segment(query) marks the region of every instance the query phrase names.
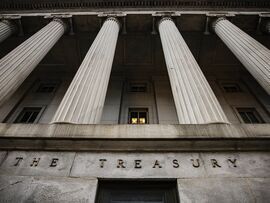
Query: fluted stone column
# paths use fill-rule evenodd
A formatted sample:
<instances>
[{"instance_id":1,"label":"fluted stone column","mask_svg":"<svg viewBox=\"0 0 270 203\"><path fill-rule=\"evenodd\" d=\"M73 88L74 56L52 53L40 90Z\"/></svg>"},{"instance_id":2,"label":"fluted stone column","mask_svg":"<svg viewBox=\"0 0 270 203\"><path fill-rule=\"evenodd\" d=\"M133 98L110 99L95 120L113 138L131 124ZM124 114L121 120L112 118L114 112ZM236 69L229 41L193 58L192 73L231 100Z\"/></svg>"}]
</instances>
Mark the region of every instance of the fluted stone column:
<instances>
[{"instance_id":1,"label":"fluted stone column","mask_svg":"<svg viewBox=\"0 0 270 203\"><path fill-rule=\"evenodd\" d=\"M253 76L266 91L270 96L270 50L265 47L257 41L244 32L225 18L220 18L213 23L213 28L215 32L234 54L238 59L246 68Z\"/></svg>"},{"instance_id":2,"label":"fluted stone column","mask_svg":"<svg viewBox=\"0 0 270 203\"><path fill-rule=\"evenodd\" d=\"M184 40L171 18L165 17L159 22L159 31L166 63L176 108L179 122L181 124L195 124L218 123L229 123L221 107L208 83L195 59Z\"/></svg>"},{"instance_id":3,"label":"fluted stone column","mask_svg":"<svg viewBox=\"0 0 270 203\"><path fill-rule=\"evenodd\" d=\"M13 50L8 54L0 60L0 105L11 96L44 57L59 39L63 35L65 31L65 24L59 19L55 19L24 42Z\"/></svg>"},{"instance_id":4,"label":"fluted stone column","mask_svg":"<svg viewBox=\"0 0 270 203\"><path fill-rule=\"evenodd\" d=\"M265 26L265 30L268 35L270 34L270 21L268 21Z\"/></svg>"},{"instance_id":5,"label":"fluted stone column","mask_svg":"<svg viewBox=\"0 0 270 203\"><path fill-rule=\"evenodd\" d=\"M120 26L118 20L115 18L108 18L104 23L102 27L91 46L66 93L51 123L64 123L87 124L96 124L100 122L101 118L111 71L118 35Z\"/></svg>"},{"instance_id":6,"label":"fluted stone column","mask_svg":"<svg viewBox=\"0 0 270 203\"><path fill-rule=\"evenodd\" d=\"M7 20L2 20L0 23L0 43L2 42L11 35L16 32L17 28L16 28L15 24L14 24L11 22Z\"/></svg>"}]
</instances>

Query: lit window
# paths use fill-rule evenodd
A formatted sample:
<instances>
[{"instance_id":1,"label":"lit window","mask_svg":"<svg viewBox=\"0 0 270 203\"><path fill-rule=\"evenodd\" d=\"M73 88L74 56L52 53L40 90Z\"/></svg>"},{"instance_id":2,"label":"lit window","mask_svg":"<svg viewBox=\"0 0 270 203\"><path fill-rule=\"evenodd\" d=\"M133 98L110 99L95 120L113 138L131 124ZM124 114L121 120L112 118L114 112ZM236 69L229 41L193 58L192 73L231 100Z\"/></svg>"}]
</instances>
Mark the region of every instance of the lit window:
<instances>
[{"instance_id":1,"label":"lit window","mask_svg":"<svg viewBox=\"0 0 270 203\"><path fill-rule=\"evenodd\" d=\"M264 123L264 122L260 116L254 108L237 108L237 110L240 116L244 123Z\"/></svg>"},{"instance_id":2,"label":"lit window","mask_svg":"<svg viewBox=\"0 0 270 203\"><path fill-rule=\"evenodd\" d=\"M238 84L234 83L222 83L222 86L225 92L231 93L236 92L241 92L241 90Z\"/></svg>"},{"instance_id":3,"label":"lit window","mask_svg":"<svg viewBox=\"0 0 270 203\"><path fill-rule=\"evenodd\" d=\"M42 109L42 107L25 107L20 113L17 118L16 117L15 123L33 123L37 122L37 121Z\"/></svg>"},{"instance_id":4,"label":"lit window","mask_svg":"<svg viewBox=\"0 0 270 203\"><path fill-rule=\"evenodd\" d=\"M135 108L131 108L133 109L129 109L129 124L147 124L148 122L148 111L147 109Z\"/></svg>"},{"instance_id":5,"label":"lit window","mask_svg":"<svg viewBox=\"0 0 270 203\"><path fill-rule=\"evenodd\" d=\"M36 92L41 93L50 93L55 92L56 89L58 85L58 83L54 82L50 83L41 83L37 90L36 91Z\"/></svg>"},{"instance_id":6,"label":"lit window","mask_svg":"<svg viewBox=\"0 0 270 203\"><path fill-rule=\"evenodd\" d=\"M129 91L132 92L146 92L147 90L147 83L130 83L129 87Z\"/></svg>"}]
</instances>

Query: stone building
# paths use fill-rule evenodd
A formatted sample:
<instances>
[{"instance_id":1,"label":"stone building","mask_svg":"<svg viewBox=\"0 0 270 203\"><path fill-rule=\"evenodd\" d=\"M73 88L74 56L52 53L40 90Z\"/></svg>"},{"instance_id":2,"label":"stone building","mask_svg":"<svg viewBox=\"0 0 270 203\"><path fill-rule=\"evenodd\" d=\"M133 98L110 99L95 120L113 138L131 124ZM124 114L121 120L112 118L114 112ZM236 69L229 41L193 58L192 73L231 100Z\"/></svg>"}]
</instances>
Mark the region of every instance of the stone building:
<instances>
[{"instance_id":1,"label":"stone building","mask_svg":"<svg viewBox=\"0 0 270 203\"><path fill-rule=\"evenodd\" d=\"M264 0L68 0L0 0L0 7L0 166L0 202L49 202L144 203L207 202L270 202L270 188L270 52L270 1Z\"/></svg>"}]
</instances>

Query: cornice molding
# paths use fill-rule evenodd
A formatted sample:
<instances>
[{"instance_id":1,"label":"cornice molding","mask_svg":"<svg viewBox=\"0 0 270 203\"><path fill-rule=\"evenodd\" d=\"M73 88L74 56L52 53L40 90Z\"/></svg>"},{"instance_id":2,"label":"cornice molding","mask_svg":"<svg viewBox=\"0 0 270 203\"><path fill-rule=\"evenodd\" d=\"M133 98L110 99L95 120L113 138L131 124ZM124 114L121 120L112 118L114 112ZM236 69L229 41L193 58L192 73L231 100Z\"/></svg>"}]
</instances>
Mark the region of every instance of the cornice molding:
<instances>
[{"instance_id":1,"label":"cornice molding","mask_svg":"<svg viewBox=\"0 0 270 203\"><path fill-rule=\"evenodd\" d=\"M160 8L183 8L214 9L212 8L219 9L223 8L234 9L265 9L270 9L270 1L266 0L251 0L247 1L243 0L128 0L130 1L122 0L106 0L102 1L94 0L89 1L85 0L76 1L58 0L60 1L44 0L6 0L1 0L0 5L0 10L36 10L59 9L99 9L122 8L153 8L151 9Z\"/></svg>"}]
</instances>

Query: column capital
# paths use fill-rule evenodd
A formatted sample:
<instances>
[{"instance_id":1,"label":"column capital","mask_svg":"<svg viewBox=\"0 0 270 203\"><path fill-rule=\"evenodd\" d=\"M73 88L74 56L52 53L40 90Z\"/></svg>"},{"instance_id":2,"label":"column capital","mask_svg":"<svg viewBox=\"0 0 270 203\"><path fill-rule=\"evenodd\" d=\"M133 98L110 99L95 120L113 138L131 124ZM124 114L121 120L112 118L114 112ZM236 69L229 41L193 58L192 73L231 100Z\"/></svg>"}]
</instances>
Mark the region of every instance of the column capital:
<instances>
[{"instance_id":1,"label":"column capital","mask_svg":"<svg viewBox=\"0 0 270 203\"><path fill-rule=\"evenodd\" d=\"M2 42L6 39L13 34L18 31L18 26L16 24L9 20L5 19L0 21L0 42Z\"/></svg>"},{"instance_id":2,"label":"column capital","mask_svg":"<svg viewBox=\"0 0 270 203\"><path fill-rule=\"evenodd\" d=\"M270 34L270 21L269 19L267 23L266 21L265 28L265 32L268 34Z\"/></svg>"},{"instance_id":3,"label":"column capital","mask_svg":"<svg viewBox=\"0 0 270 203\"><path fill-rule=\"evenodd\" d=\"M60 23L64 28L65 32L68 30L68 26L67 23L65 23L62 19L57 17L58 18L53 18L53 20L52 21Z\"/></svg>"},{"instance_id":4,"label":"column capital","mask_svg":"<svg viewBox=\"0 0 270 203\"><path fill-rule=\"evenodd\" d=\"M121 23L120 22L117 18L112 16L108 16L106 20L105 19L104 23L107 21L113 21L117 23L120 29L121 26Z\"/></svg>"},{"instance_id":5,"label":"column capital","mask_svg":"<svg viewBox=\"0 0 270 203\"><path fill-rule=\"evenodd\" d=\"M218 22L225 20L227 20L227 18L223 16L224 17L220 17L213 21L212 26L212 27L214 30Z\"/></svg>"},{"instance_id":6,"label":"column capital","mask_svg":"<svg viewBox=\"0 0 270 203\"><path fill-rule=\"evenodd\" d=\"M9 25L13 26L15 24L13 23L9 20L5 19L4 18L1 22L7 25Z\"/></svg>"},{"instance_id":7,"label":"column capital","mask_svg":"<svg viewBox=\"0 0 270 203\"><path fill-rule=\"evenodd\" d=\"M11 28L13 33L17 32L18 28L16 24L17 23L12 22L11 20L3 19L1 22L5 24Z\"/></svg>"},{"instance_id":8,"label":"column capital","mask_svg":"<svg viewBox=\"0 0 270 203\"><path fill-rule=\"evenodd\" d=\"M164 21L168 20L174 22L172 18L169 16L164 16L159 20L158 25L158 26Z\"/></svg>"}]
</instances>

